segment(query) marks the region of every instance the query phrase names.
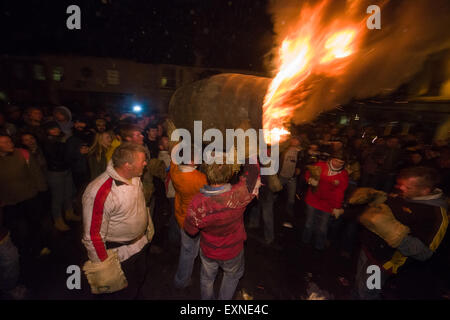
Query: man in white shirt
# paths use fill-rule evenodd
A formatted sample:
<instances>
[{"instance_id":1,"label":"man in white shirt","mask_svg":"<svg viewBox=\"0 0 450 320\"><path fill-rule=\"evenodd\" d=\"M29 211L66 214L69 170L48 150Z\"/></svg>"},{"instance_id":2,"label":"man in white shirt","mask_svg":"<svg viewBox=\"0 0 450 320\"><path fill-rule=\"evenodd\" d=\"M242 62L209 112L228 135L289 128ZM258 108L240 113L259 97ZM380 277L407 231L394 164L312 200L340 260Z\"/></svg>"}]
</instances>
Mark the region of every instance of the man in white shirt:
<instances>
[{"instance_id":1,"label":"man in white shirt","mask_svg":"<svg viewBox=\"0 0 450 320\"><path fill-rule=\"evenodd\" d=\"M147 163L146 151L143 146L130 143L123 143L113 152L112 161L108 166L106 171L89 184L83 196L83 218L84 230L82 242L86 247L89 259L95 266L106 262L111 254L117 255L123 273L128 283L127 288L111 294L106 298L132 299L137 297L144 282L147 271L146 267L147 245L152 239L154 232L152 220L146 207L142 184L140 178Z\"/></svg>"}]
</instances>

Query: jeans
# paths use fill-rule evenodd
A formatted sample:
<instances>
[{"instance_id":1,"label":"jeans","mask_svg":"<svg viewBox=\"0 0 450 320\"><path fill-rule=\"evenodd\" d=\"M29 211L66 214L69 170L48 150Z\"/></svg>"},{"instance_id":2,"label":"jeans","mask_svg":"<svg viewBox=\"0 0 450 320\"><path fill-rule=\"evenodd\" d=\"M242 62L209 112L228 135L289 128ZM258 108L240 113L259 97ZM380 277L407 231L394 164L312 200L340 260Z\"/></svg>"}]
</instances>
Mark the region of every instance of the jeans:
<instances>
[{"instance_id":1,"label":"jeans","mask_svg":"<svg viewBox=\"0 0 450 320\"><path fill-rule=\"evenodd\" d=\"M236 257L225 261L219 260L215 260L205 257L201 251L200 255L202 263L200 279L201 285L201 296L202 300L214 300L214 283L219 267L221 267L224 272L219 294L219 300L232 300L235 290L240 279L243 276L245 263L244 258L244 249Z\"/></svg>"},{"instance_id":2,"label":"jeans","mask_svg":"<svg viewBox=\"0 0 450 320\"><path fill-rule=\"evenodd\" d=\"M287 193L287 212L289 217L293 217L294 215L294 208L296 191L297 181L297 177L295 176L291 178L287 178L280 176L279 178L280 182Z\"/></svg>"},{"instance_id":3,"label":"jeans","mask_svg":"<svg viewBox=\"0 0 450 320\"><path fill-rule=\"evenodd\" d=\"M199 234L194 237L190 237L184 230L180 230L181 238L181 243L178 267L174 280L174 286L177 288L185 288L189 283L192 273L194 262L199 252L200 236Z\"/></svg>"},{"instance_id":4,"label":"jeans","mask_svg":"<svg viewBox=\"0 0 450 320\"><path fill-rule=\"evenodd\" d=\"M20 268L19 263L19 255L17 249L12 242L9 236L6 236L0 244L0 291L8 291L12 289L16 286L18 281Z\"/></svg>"},{"instance_id":5,"label":"jeans","mask_svg":"<svg viewBox=\"0 0 450 320\"><path fill-rule=\"evenodd\" d=\"M363 250L361 250L358 261L357 268L357 273L355 279L354 298L362 300L377 300L381 299L381 293L384 285L389 276L389 274L380 267L380 281L381 289L369 289L367 285L367 281L369 277L373 275L373 273L367 273L367 269L372 263L368 259L366 255Z\"/></svg>"},{"instance_id":6,"label":"jeans","mask_svg":"<svg viewBox=\"0 0 450 320\"><path fill-rule=\"evenodd\" d=\"M327 238L328 226L331 214L314 208L306 204L306 220L304 229L302 239L305 244L308 244L311 240L313 233L315 234L315 243L314 247L318 250L324 250Z\"/></svg>"},{"instance_id":7,"label":"jeans","mask_svg":"<svg viewBox=\"0 0 450 320\"><path fill-rule=\"evenodd\" d=\"M62 218L62 211L73 210L72 204L73 188L72 173L68 170L66 171L57 172L55 171L48 171L48 182L51 194L51 210L53 218L55 221Z\"/></svg>"},{"instance_id":8,"label":"jeans","mask_svg":"<svg viewBox=\"0 0 450 320\"><path fill-rule=\"evenodd\" d=\"M255 199L256 202L251 209L250 214L249 227L259 228L260 215L262 214L262 217L264 225L264 238L267 243L270 243L274 241L274 217L273 208L275 200L275 194L266 186L261 186L259 193L259 199Z\"/></svg>"}]
</instances>

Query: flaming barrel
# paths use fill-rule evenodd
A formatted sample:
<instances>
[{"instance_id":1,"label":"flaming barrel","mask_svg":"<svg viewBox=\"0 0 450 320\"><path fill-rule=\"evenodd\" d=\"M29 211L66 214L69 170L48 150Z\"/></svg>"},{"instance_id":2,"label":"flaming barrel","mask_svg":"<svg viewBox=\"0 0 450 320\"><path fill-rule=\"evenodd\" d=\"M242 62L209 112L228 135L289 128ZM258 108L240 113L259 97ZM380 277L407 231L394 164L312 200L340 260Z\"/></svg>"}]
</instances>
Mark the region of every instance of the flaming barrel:
<instances>
[{"instance_id":1,"label":"flaming barrel","mask_svg":"<svg viewBox=\"0 0 450 320\"><path fill-rule=\"evenodd\" d=\"M216 128L222 131L225 137L225 129L232 129L236 128L244 121L248 121L251 128L258 129L262 128L262 108L265 95L272 79L268 78L239 74L220 74L184 86L178 89L172 97L169 106L169 114L174 123L177 128L185 128L193 134L194 130L194 120L201 120L203 131L212 128ZM274 192L280 191L282 187L277 175L267 176L267 182L270 189Z\"/></svg>"},{"instance_id":2,"label":"flaming barrel","mask_svg":"<svg viewBox=\"0 0 450 320\"><path fill-rule=\"evenodd\" d=\"M193 134L194 120L201 120L203 131L212 128L216 128L220 130L225 134L225 129L233 129L239 126L242 121L248 120L252 128L257 129L262 128L262 108L264 97L271 80L270 78L239 74L231 74L230 73L216 75L209 78L197 81L179 88L175 92L170 101L169 108L169 114L177 128L184 128L188 130Z\"/></svg>"}]
</instances>

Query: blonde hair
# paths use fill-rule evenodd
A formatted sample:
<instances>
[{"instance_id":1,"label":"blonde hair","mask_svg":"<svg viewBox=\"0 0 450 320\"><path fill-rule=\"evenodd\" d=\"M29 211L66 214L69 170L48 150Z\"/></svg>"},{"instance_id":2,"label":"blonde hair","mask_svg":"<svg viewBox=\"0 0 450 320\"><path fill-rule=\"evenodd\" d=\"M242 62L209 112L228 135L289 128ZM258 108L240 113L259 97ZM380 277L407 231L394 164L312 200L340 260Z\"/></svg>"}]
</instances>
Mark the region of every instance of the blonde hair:
<instances>
[{"instance_id":1,"label":"blonde hair","mask_svg":"<svg viewBox=\"0 0 450 320\"><path fill-rule=\"evenodd\" d=\"M96 133L96 135L93 143L89 150L88 154L90 155L94 155L98 163L101 159L102 153L106 153L107 149L102 145L103 135L108 134L111 138L112 141L114 137L114 136L112 132L108 131L107 131L100 133Z\"/></svg>"},{"instance_id":2,"label":"blonde hair","mask_svg":"<svg viewBox=\"0 0 450 320\"><path fill-rule=\"evenodd\" d=\"M234 173L232 164L226 164L224 158L223 164L219 164L215 163L215 162L209 165L205 165L205 172L207 179L209 185L222 184L229 182Z\"/></svg>"}]
</instances>

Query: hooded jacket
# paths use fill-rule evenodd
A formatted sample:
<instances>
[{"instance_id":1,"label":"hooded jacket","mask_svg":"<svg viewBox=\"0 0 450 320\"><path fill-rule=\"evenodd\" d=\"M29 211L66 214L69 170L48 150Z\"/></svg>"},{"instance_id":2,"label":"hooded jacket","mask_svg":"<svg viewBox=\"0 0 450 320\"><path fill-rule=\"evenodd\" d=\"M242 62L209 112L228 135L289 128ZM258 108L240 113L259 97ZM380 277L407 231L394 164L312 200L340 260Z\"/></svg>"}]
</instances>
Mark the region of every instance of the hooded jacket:
<instances>
[{"instance_id":1,"label":"hooded jacket","mask_svg":"<svg viewBox=\"0 0 450 320\"><path fill-rule=\"evenodd\" d=\"M60 112L65 115L67 120L66 122L62 122L56 121L60 127L61 131L65 134L66 137L70 137L72 134L73 123L72 120L72 114L70 110L66 107L64 106L60 106L54 109L56 110L53 111L57 111Z\"/></svg>"}]
</instances>

